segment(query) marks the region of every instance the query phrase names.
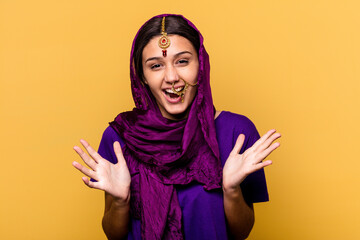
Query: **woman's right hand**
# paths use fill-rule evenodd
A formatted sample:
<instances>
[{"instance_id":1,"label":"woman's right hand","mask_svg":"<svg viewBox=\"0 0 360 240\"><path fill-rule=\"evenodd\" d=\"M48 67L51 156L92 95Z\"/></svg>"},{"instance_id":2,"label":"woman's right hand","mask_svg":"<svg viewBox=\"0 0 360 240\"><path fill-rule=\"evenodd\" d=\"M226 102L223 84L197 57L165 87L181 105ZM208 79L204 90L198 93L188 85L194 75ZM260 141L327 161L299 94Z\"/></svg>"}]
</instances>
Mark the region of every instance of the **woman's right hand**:
<instances>
[{"instance_id":1,"label":"woman's right hand","mask_svg":"<svg viewBox=\"0 0 360 240\"><path fill-rule=\"evenodd\" d=\"M88 153L87 155L80 147L76 146L75 145L74 149L79 155L90 169L75 161L73 162L73 166L81 172L87 176L81 178L88 187L102 190L106 192L112 196L112 197L120 202L128 203L130 199L130 189L131 177L124 157L119 142L114 142L113 146L118 162L114 164L103 158L84 140L79 140L84 147ZM97 181L98 182L93 182L86 177L89 177Z\"/></svg>"}]
</instances>

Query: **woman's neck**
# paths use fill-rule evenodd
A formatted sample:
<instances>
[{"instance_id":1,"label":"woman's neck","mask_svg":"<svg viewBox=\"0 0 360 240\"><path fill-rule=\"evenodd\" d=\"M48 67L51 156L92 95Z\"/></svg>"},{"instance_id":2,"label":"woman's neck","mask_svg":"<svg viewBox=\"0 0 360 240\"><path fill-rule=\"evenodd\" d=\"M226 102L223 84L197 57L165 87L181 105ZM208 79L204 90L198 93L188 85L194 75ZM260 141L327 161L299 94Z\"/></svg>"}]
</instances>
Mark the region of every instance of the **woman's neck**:
<instances>
[{"instance_id":1,"label":"woman's neck","mask_svg":"<svg viewBox=\"0 0 360 240\"><path fill-rule=\"evenodd\" d=\"M215 119L219 116L222 111L216 111L214 118Z\"/></svg>"}]
</instances>

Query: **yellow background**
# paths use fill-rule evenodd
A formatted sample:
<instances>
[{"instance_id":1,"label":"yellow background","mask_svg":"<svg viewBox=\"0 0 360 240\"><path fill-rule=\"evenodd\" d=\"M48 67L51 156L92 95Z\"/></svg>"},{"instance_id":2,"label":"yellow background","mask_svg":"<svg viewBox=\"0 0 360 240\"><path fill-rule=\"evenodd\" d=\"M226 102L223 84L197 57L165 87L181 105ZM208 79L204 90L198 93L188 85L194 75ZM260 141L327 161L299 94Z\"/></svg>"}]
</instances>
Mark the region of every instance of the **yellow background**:
<instances>
[{"instance_id":1,"label":"yellow background","mask_svg":"<svg viewBox=\"0 0 360 240\"><path fill-rule=\"evenodd\" d=\"M71 162L78 159L72 148L83 137L97 148L103 131L118 112L133 108L129 79L129 53L133 37L143 22L154 15L166 12L182 14L192 20L205 37L205 44L210 56L212 70L211 74L213 94L217 108L247 115L256 125L261 134L274 127L283 134L281 148L270 157L275 163L266 169L271 202L255 204L256 223L249 239L360 239L359 174L360 163L358 150L360 131L359 99L360 89L360 3L355 0L334 0L190 1L118 1L72 0L63 1L35 0L30 1L0 0L0 160L0 239L62 239L105 239L100 224L104 206L103 192L86 188L81 179L81 174L72 167Z\"/></svg>"}]
</instances>

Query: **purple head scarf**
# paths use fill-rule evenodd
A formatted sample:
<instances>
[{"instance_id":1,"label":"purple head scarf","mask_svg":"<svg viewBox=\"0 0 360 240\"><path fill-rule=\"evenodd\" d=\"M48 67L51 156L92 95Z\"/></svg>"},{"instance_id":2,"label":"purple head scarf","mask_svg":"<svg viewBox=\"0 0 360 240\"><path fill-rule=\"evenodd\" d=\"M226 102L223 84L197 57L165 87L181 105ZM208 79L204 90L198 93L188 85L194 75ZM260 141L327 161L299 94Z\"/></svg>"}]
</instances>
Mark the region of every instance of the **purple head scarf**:
<instances>
[{"instance_id":1,"label":"purple head scarf","mask_svg":"<svg viewBox=\"0 0 360 240\"><path fill-rule=\"evenodd\" d=\"M149 90L142 82L136 74L133 63L135 43L138 33L134 39L131 52L130 67L131 87L136 107L132 111L121 113L110 124L125 142L123 153L128 165L132 179L131 184L131 215L141 220L141 233L142 239L183 239L181 223L181 211L174 185L178 184L183 185L196 181L202 184L206 190L210 190L221 187L222 172L214 122L214 111L209 78L210 67L208 55L203 45L203 37L197 29L191 22L180 15L163 14L153 18L160 18L168 16L178 16L186 20L188 24L198 32L200 40L199 57L198 89L187 118L179 121L168 120L162 116L156 101Z\"/></svg>"}]
</instances>

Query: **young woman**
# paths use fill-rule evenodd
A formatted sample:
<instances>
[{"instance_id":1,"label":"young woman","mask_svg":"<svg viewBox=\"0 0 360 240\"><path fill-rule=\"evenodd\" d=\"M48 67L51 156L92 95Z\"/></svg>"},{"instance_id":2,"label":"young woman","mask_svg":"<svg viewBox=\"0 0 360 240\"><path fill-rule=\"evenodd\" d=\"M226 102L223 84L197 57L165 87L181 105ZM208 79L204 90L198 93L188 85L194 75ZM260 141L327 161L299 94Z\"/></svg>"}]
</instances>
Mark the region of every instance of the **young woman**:
<instances>
[{"instance_id":1,"label":"young woman","mask_svg":"<svg viewBox=\"0 0 360 240\"><path fill-rule=\"evenodd\" d=\"M105 211L102 223L104 231L109 239L245 239L250 232L254 223L253 202L268 201L267 191L263 168L271 164L270 160L262 161L280 145L274 142L281 135L272 129L260 138L254 124L244 116L225 111L219 112L214 109L211 93L209 74L209 59L204 47L202 35L190 21L179 15L166 14L153 17L142 26L134 39L130 62L131 87L136 107L132 111L120 113L105 131L97 153L86 141L80 140L88 155L77 146L73 147L89 168L74 161L73 166L86 175L83 180L87 186L105 191Z\"/></svg>"}]
</instances>

